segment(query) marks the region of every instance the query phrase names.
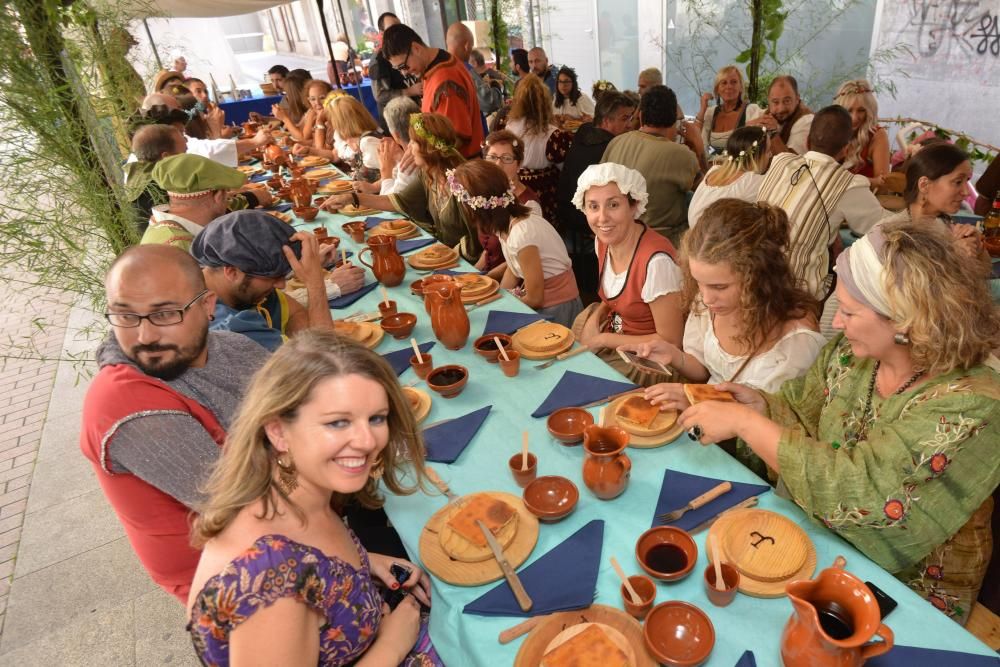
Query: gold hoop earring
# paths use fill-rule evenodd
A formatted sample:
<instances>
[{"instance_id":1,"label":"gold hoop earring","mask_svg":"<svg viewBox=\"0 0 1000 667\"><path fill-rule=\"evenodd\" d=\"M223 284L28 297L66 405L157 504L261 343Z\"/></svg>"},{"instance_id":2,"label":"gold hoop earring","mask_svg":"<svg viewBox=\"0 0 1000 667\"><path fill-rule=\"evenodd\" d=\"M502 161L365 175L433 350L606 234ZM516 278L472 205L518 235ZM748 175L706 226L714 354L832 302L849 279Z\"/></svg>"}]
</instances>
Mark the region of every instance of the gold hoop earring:
<instances>
[{"instance_id":1,"label":"gold hoop earring","mask_svg":"<svg viewBox=\"0 0 1000 667\"><path fill-rule=\"evenodd\" d=\"M276 484L283 493L288 497L298 486L297 471L289 453L287 462L282 460L282 455L277 456L275 460L278 468L278 476Z\"/></svg>"},{"instance_id":2,"label":"gold hoop earring","mask_svg":"<svg viewBox=\"0 0 1000 667\"><path fill-rule=\"evenodd\" d=\"M380 453L374 462L369 475L372 480L378 481L384 476L384 461Z\"/></svg>"}]
</instances>

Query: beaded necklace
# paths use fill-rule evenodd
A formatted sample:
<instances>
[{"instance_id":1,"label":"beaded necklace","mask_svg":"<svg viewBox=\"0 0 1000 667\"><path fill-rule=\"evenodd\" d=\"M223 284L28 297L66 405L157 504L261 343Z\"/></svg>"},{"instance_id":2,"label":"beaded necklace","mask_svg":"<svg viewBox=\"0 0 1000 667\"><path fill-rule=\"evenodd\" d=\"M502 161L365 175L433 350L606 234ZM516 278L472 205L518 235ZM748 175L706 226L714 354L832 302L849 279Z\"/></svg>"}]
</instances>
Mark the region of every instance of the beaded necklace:
<instances>
[{"instance_id":1,"label":"beaded necklace","mask_svg":"<svg viewBox=\"0 0 1000 667\"><path fill-rule=\"evenodd\" d=\"M861 417L859 430L855 439L856 442L860 442L866 439L868 430L871 424L874 420L872 413L872 402L877 378L877 374L880 367L880 361L876 361L874 367L869 384L865 403L865 407ZM921 377L925 374L925 371L919 370L912 375L909 379L893 392L894 395L900 395L910 387Z\"/></svg>"}]
</instances>

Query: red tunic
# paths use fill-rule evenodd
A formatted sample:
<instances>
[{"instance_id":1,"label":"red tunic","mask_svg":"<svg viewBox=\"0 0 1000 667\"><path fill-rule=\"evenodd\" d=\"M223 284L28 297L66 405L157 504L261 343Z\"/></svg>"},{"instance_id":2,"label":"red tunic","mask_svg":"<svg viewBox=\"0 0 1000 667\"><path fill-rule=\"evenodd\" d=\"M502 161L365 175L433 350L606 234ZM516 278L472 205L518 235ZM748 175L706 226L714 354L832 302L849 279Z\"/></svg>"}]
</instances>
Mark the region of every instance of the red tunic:
<instances>
[{"instance_id":1,"label":"red tunic","mask_svg":"<svg viewBox=\"0 0 1000 667\"><path fill-rule=\"evenodd\" d=\"M133 549L154 581L185 604L200 555L190 544L190 510L179 501L132 474L112 472L109 450L118 426L146 412L189 415L198 421L217 444L222 445L226 432L207 408L175 391L165 383L142 373L132 366L121 364L103 367L93 380L85 398L80 439L81 450L92 463L105 495L124 527Z\"/></svg>"},{"instance_id":2,"label":"red tunic","mask_svg":"<svg viewBox=\"0 0 1000 667\"><path fill-rule=\"evenodd\" d=\"M657 332L651 308L642 298L641 293L646 280L647 268L651 259L658 254L666 253L676 261L676 252L672 243L666 238L644 226L644 228L628 268L624 286L618 294L609 296L605 293L603 283L603 273L607 260L608 246L598 240L599 287L598 294L601 299L612 311L606 331L628 335L642 336Z\"/></svg>"},{"instance_id":3,"label":"red tunic","mask_svg":"<svg viewBox=\"0 0 1000 667\"><path fill-rule=\"evenodd\" d=\"M479 157L484 138L481 114L475 87L463 63L446 52L440 51L448 58L426 69L423 75L424 84L421 111L425 113L436 113L446 116L451 120L459 140L459 151L468 159Z\"/></svg>"}]
</instances>

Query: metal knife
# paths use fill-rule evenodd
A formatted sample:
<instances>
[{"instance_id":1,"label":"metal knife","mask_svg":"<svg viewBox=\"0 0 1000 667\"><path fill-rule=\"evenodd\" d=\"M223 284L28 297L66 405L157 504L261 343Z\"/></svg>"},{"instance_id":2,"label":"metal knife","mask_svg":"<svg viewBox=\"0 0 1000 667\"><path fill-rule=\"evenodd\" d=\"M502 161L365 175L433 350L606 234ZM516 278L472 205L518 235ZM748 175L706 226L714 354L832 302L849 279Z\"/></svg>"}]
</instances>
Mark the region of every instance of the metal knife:
<instances>
[{"instance_id":1,"label":"metal knife","mask_svg":"<svg viewBox=\"0 0 1000 667\"><path fill-rule=\"evenodd\" d=\"M524 588L515 571L505 557L502 548L486 525L480 520L476 520L476 523L482 532L514 595L522 611L530 611L533 605L533 602Z\"/></svg>"},{"instance_id":2,"label":"metal knife","mask_svg":"<svg viewBox=\"0 0 1000 667\"><path fill-rule=\"evenodd\" d=\"M699 524L688 532L693 534L710 527L711 525L723 515L734 510L756 506L758 500L758 496L751 496L740 503L720 512Z\"/></svg>"},{"instance_id":3,"label":"metal knife","mask_svg":"<svg viewBox=\"0 0 1000 667\"><path fill-rule=\"evenodd\" d=\"M569 351L561 353L549 360L541 364L533 366L537 370L541 370L549 367L557 361L561 361L587 351L590 349L584 345L580 345L577 347Z\"/></svg>"}]
</instances>

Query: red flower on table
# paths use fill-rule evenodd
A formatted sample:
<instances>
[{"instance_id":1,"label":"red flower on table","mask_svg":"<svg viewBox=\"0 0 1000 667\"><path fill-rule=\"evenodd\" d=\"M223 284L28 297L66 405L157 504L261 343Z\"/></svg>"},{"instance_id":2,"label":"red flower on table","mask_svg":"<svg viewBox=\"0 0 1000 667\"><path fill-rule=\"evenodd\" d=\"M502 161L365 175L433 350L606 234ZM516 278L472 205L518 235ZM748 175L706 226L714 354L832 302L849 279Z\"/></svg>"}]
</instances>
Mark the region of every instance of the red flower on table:
<instances>
[{"instance_id":1,"label":"red flower on table","mask_svg":"<svg viewBox=\"0 0 1000 667\"><path fill-rule=\"evenodd\" d=\"M905 508L902 502L896 499L892 499L885 503L883 510L886 516L893 521L898 521L905 515Z\"/></svg>"},{"instance_id":2,"label":"red flower on table","mask_svg":"<svg viewBox=\"0 0 1000 667\"><path fill-rule=\"evenodd\" d=\"M937 580L943 579L943 568L939 565L928 565L925 571L928 577Z\"/></svg>"},{"instance_id":3,"label":"red flower on table","mask_svg":"<svg viewBox=\"0 0 1000 667\"><path fill-rule=\"evenodd\" d=\"M935 474L940 474L945 470L950 463L950 461L946 455L942 453L937 453L932 456L929 463L931 471Z\"/></svg>"}]
</instances>

